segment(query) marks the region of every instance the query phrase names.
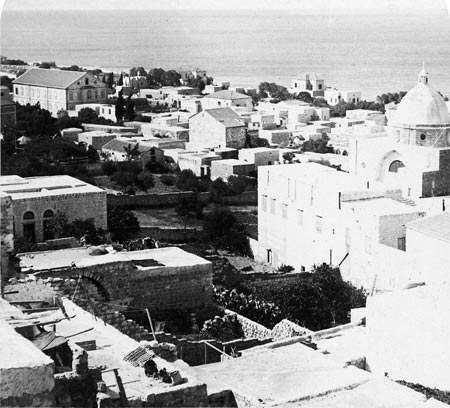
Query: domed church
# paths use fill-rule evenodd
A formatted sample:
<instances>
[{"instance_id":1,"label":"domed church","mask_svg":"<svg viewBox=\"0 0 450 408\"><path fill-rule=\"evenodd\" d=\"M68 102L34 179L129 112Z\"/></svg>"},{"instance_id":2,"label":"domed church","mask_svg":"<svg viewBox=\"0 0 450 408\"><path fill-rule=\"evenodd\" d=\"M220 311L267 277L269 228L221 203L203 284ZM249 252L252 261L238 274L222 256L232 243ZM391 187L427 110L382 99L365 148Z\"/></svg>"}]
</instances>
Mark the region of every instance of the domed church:
<instances>
[{"instance_id":1,"label":"domed church","mask_svg":"<svg viewBox=\"0 0 450 408\"><path fill-rule=\"evenodd\" d=\"M418 83L407 93L399 104L387 108L386 113L389 122L385 128L359 135L356 130L350 141L350 173L366 180L368 184L372 181L380 181L390 185L394 189L401 188L403 197L417 198L450 195L450 113L442 95L429 84L429 76L424 67L418 76Z\"/></svg>"}]
</instances>

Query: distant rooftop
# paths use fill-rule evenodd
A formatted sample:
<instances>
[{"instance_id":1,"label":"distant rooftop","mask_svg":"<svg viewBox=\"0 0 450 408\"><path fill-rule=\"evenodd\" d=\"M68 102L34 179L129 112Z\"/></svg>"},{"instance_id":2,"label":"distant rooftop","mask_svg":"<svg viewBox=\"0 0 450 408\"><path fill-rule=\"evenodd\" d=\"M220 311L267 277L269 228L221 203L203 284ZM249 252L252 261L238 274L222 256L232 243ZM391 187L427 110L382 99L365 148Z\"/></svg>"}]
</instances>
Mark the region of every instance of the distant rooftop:
<instances>
[{"instance_id":1,"label":"distant rooftop","mask_svg":"<svg viewBox=\"0 0 450 408\"><path fill-rule=\"evenodd\" d=\"M205 96L205 98L223 99L227 100L231 100L246 99L250 98L249 96L235 91L227 90L222 90Z\"/></svg>"},{"instance_id":2,"label":"distant rooftop","mask_svg":"<svg viewBox=\"0 0 450 408\"><path fill-rule=\"evenodd\" d=\"M32 68L26 72L15 80L12 82L15 84L20 84L42 86L65 89L86 74L86 72L72 71L49 69Z\"/></svg>"},{"instance_id":3,"label":"distant rooftop","mask_svg":"<svg viewBox=\"0 0 450 408\"><path fill-rule=\"evenodd\" d=\"M241 127L245 126L243 122L240 121L241 117L232 109L228 107L222 108L208 109L203 111L208 114L226 127Z\"/></svg>"},{"instance_id":4,"label":"distant rooftop","mask_svg":"<svg viewBox=\"0 0 450 408\"><path fill-rule=\"evenodd\" d=\"M417 207L413 206L394 200L390 198L380 197L375 198L351 201L347 201L342 203L343 208L351 208L357 211L365 212L369 212L370 214L382 216L383 215L402 214L411 213L415 213L420 211Z\"/></svg>"},{"instance_id":5,"label":"distant rooftop","mask_svg":"<svg viewBox=\"0 0 450 408\"><path fill-rule=\"evenodd\" d=\"M407 228L430 236L434 238L448 242L450 242L450 213L445 212L437 215L424 218L411 222L407 224Z\"/></svg>"},{"instance_id":6,"label":"distant rooftop","mask_svg":"<svg viewBox=\"0 0 450 408\"><path fill-rule=\"evenodd\" d=\"M138 251L128 251L116 252L110 247L105 248L108 253L103 255L91 255L93 248L81 247L83 248L73 248L51 251L36 252L20 254L18 256L22 270L30 272L35 272L52 269L70 267L73 263L78 267L82 267L119 262L135 262L137 266L137 270L149 270L162 267L175 267L190 266L207 264L210 263L202 258L176 247L172 247L156 249L150 249Z\"/></svg>"},{"instance_id":7,"label":"distant rooftop","mask_svg":"<svg viewBox=\"0 0 450 408\"><path fill-rule=\"evenodd\" d=\"M95 193L104 192L99 188L70 176L64 175L51 176L31 177L24 178L16 175L0 176L0 191L11 196L13 200L23 199L35 197L51 196L55 196L63 194L73 194L95 192Z\"/></svg>"}]
</instances>

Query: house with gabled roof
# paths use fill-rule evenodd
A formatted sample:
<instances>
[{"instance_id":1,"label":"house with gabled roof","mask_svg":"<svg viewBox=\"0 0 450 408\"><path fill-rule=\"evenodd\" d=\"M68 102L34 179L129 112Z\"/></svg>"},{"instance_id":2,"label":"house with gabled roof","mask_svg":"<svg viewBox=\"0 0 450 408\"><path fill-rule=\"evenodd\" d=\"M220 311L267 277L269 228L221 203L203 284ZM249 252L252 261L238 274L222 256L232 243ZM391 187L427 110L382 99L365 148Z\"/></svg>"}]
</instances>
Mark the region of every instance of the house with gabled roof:
<instances>
[{"instance_id":1,"label":"house with gabled roof","mask_svg":"<svg viewBox=\"0 0 450 408\"><path fill-rule=\"evenodd\" d=\"M30 104L33 105L39 103L42 108L48 110L54 117L59 110L73 110L77 104L92 103L104 103L107 99L107 85L93 75L87 72L50 69L31 68L22 75L13 81L13 97L14 101L22 105Z\"/></svg>"},{"instance_id":2,"label":"house with gabled roof","mask_svg":"<svg viewBox=\"0 0 450 408\"><path fill-rule=\"evenodd\" d=\"M242 117L229 107L223 107L225 108L208 109L193 115L189 120L189 133L190 147L201 148L225 147L230 148L239 149L244 147L246 139L246 126Z\"/></svg>"},{"instance_id":3,"label":"house with gabled roof","mask_svg":"<svg viewBox=\"0 0 450 408\"><path fill-rule=\"evenodd\" d=\"M202 99L201 103L203 109L210 109L224 107L230 107L237 108L244 111L251 111L253 108L252 98L250 96L231 90L226 89L207 95Z\"/></svg>"}]
</instances>

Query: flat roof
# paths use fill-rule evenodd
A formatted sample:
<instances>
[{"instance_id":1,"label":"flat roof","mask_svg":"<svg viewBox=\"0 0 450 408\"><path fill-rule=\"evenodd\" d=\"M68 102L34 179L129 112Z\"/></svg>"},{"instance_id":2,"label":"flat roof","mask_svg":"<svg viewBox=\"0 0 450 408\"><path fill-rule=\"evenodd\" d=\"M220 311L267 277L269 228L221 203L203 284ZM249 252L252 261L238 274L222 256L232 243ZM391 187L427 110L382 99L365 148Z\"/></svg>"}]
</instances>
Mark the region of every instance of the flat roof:
<instances>
[{"instance_id":1,"label":"flat roof","mask_svg":"<svg viewBox=\"0 0 450 408\"><path fill-rule=\"evenodd\" d=\"M443 241L450 242L450 213L444 212L434 216L427 217L417 220L410 222L405 226L410 229L424 234Z\"/></svg>"},{"instance_id":2,"label":"flat roof","mask_svg":"<svg viewBox=\"0 0 450 408\"><path fill-rule=\"evenodd\" d=\"M68 320L63 320L56 325L56 334L60 336L66 336L92 328L89 332L78 334L73 340L77 342L95 340L97 349L87 351L89 365L103 367L108 371L102 373L102 379L107 385L107 394L114 395L116 399L119 392L114 373L111 369L117 368L121 377L125 391L128 400L142 399L146 401L149 394L175 392L181 389L194 387L201 384L190 375L190 368L186 364L182 367L173 364L157 356L152 357L159 369L165 368L169 373L176 370L180 371L181 376L188 379L187 383L175 386L150 377L146 377L143 368L134 366L130 363L123 360L126 355L140 347L140 343L127 336L115 328L99 319L93 319L92 314L84 310L67 299L63 297L63 305L69 316L75 316ZM57 310L55 318L62 317L62 313Z\"/></svg>"},{"instance_id":3,"label":"flat roof","mask_svg":"<svg viewBox=\"0 0 450 408\"><path fill-rule=\"evenodd\" d=\"M296 343L276 348L261 348L257 351L246 350L241 357L207 365L191 367L194 374L199 380L207 384L209 393L231 388L237 396L249 401L251 406L276 405L285 406L286 403L307 399L332 392L354 387L366 382L370 379L371 374L351 366L345 368L318 352L300 343Z\"/></svg>"},{"instance_id":4,"label":"flat roof","mask_svg":"<svg viewBox=\"0 0 450 408\"><path fill-rule=\"evenodd\" d=\"M35 272L52 269L62 268L66 268L74 264L78 267L83 267L117 262L148 261L150 260L155 261L153 266L144 266L136 265L138 270L149 270L162 267L178 267L210 264L209 261L176 247L172 247L137 251L126 251L116 252L110 247L104 247L108 253L104 255L89 255L92 248L84 247L50 251L23 253L17 255L20 260L20 267L26 272L31 270Z\"/></svg>"},{"instance_id":5,"label":"flat roof","mask_svg":"<svg viewBox=\"0 0 450 408\"><path fill-rule=\"evenodd\" d=\"M100 193L104 191L97 187L67 175L46 176L36 177L24 177L14 176L0 176L0 191L11 196L13 200L26 199L36 197L55 196L60 195L86 193Z\"/></svg>"},{"instance_id":6,"label":"flat roof","mask_svg":"<svg viewBox=\"0 0 450 408\"><path fill-rule=\"evenodd\" d=\"M374 198L357 200L353 201L346 201L342 202L342 208L352 208L361 211L368 212L375 215L391 215L398 214L415 213L420 211L416 206L412 206L389 198L384 197Z\"/></svg>"}]
</instances>

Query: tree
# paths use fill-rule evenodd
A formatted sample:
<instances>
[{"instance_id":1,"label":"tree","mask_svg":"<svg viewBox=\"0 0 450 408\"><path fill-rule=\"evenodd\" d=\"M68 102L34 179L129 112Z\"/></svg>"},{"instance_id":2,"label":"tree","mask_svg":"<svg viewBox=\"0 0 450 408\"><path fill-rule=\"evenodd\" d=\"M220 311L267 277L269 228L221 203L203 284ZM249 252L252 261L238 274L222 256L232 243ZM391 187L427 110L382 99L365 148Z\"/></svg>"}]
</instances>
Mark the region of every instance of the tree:
<instances>
[{"instance_id":1,"label":"tree","mask_svg":"<svg viewBox=\"0 0 450 408\"><path fill-rule=\"evenodd\" d=\"M321 139L315 140L310 140L304 141L302 149L305 152L309 151L312 152L325 154L323 153L332 153L334 152L334 148L330 145L328 145L328 140L330 140L326 137L322 137Z\"/></svg>"},{"instance_id":2,"label":"tree","mask_svg":"<svg viewBox=\"0 0 450 408\"><path fill-rule=\"evenodd\" d=\"M110 89L112 89L114 85L114 76L113 72L111 72L108 74L107 83L107 87Z\"/></svg>"},{"instance_id":3,"label":"tree","mask_svg":"<svg viewBox=\"0 0 450 408\"><path fill-rule=\"evenodd\" d=\"M118 123L122 122L125 112L125 102L123 96L122 90L121 90L118 95L118 97L115 106L115 115L117 123Z\"/></svg>"},{"instance_id":4,"label":"tree","mask_svg":"<svg viewBox=\"0 0 450 408\"><path fill-rule=\"evenodd\" d=\"M129 71L129 75L130 77L134 77L137 76L137 69L136 67L132 67Z\"/></svg>"},{"instance_id":5,"label":"tree","mask_svg":"<svg viewBox=\"0 0 450 408\"><path fill-rule=\"evenodd\" d=\"M210 198L213 203L219 203L223 202L223 197L227 195L228 195L229 191L227 183L224 182L222 178L219 177L210 183L209 188Z\"/></svg>"},{"instance_id":6,"label":"tree","mask_svg":"<svg viewBox=\"0 0 450 408\"><path fill-rule=\"evenodd\" d=\"M243 225L239 223L231 211L228 207L218 207L213 209L213 211L205 217L205 222L203 227L203 231L208 242L212 242L217 248L229 250L237 254L246 256L253 257L248 238L245 232Z\"/></svg>"},{"instance_id":7,"label":"tree","mask_svg":"<svg viewBox=\"0 0 450 408\"><path fill-rule=\"evenodd\" d=\"M131 98L131 92L127 99L126 104L125 112L124 115L124 119L127 121L133 121L136 117L135 106L133 101Z\"/></svg>"},{"instance_id":8,"label":"tree","mask_svg":"<svg viewBox=\"0 0 450 408\"><path fill-rule=\"evenodd\" d=\"M1 86L5 86L9 88L8 89L11 93L13 90L13 86L12 81L13 81L10 77L2 75L0 78L0 82Z\"/></svg>"},{"instance_id":9,"label":"tree","mask_svg":"<svg viewBox=\"0 0 450 408\"><path fill-rule=\"evenodd\" d=\"M111 176L111 180L115 183L120 186L125 190L126 190L126 188L131 186L135 184L136 179L136 175L131 172L127 171L117 171Z\"/></svg>"},{"instance_id":10,"label":"tree","mask_svg":"<svg viewBox=\"0 0 450 408\"><path fill-rule=\"evenodd\" d=\"M137 177L136 184L140 189L146 192L155 185L153 176L150 172L143 170L145 171L140 172Z\"/></svg>"},{"instance_id":11,"label":"tree","mask_svg":"<svg viewBox=\"0 0 450 408\"><path fill-rule=\"evenodd\" d=\"M279 307L283 316L288 319L312 330L319 330L348 322L348 314L351 308L364 306L366 297L365 292L342 280L339 268L334 268L326 264L314 265L312 273L304 273L296 284L283 284L276 287L261 289L256 292L256 296L264 300L272 302Z\"/></svg>"},{"instance_id":12,"label":"tree","mask_svg":"<svg viewBox=\"0 0 450 408\"><path fill-rule=\"evenodd\" d=\"M195 175L191 170L182 170L179 174L177 180L176 185L180 190L185 191L199 191L199 183L198 179Z\"/></svg>"},{"instance_id":13,"label":"tree","mask_svg":"<svg viewBox=\"0 0 450 408\"><path fill-rule=\"evenodd\" d=\"M108 208L107 213L107 219L108 229L111 233L112 239L121 242L125 241L134 234L140 231L140 227L139 222L135 215L131 211L123 209L118 207L113 206Z\"/></svg>"},{"instance_id":14,"label":"tree","mask_svg":"<svg viewBox=\"0 0 450 408\"><path fill-rule=\"evenodd\" d=\"M239 195L248 189L247 188L248 182L246 177L242 176L230 176L228 179L228 189L230 194L235 195Z\"/></svg>"},{"instance_id":15,"label":"tree","mask_svg":"<svg viewBox=\"0 0 450 408\"><path fill-rule=\"evenodd\" d=\"M139 147L139 143L138 143L134 145L128 144L128 146L124 146L124 150L126 155L127 160L133 160L137 159L140 155L141 153Z\"/></svg>"},{"instance_id":16,"label":"tree","mask_svg":"<svg viewBox=\"0 0 450 408\"><path fill-rule=\"evenodd\" d=\"M57 119L64 119L69 117L68 112L65 110L61 108L61 109L57 111Z\"/></svg>"},{"instance_id":17,"label":"tree","mask_svg":"<svg viewBox=\"0 0 450 408\"><path fill-rule=\"evenodd\" d=\"M45 233L55 238L60 238L70 236L67 233L68 220L66 214L58 210L53 217L46 221L45 226Z\"/></svg>"},{"instance_id":18,"label":"tree","mask_svg":"<svg viewBox=\"0 0 450 408\"><path fill-rule=\"evenodd\" d=\"M86 107L87 108L82 108L78 113L78 117L82 123L91 123L95 122L98 117L98 115L96 111L90 108Z\"/></svg>"},{"instance_id":19,"label":"tree","mask_svg":"<svg viewBox=\"0 0 450 408\"><path fill-rule=\"evenodd\" d=\"M119 78L118 83L119 86L123 86L123 74L121 73Z\"/></svg>"},{"instance_id":20,"label":"tree","mask_svg":"<svg viewBox=\"0 0 450 408\"><path fill-rule=\"evenodd\" d=\"M307 103L312 103L313 101L313 99L310 93L305 91L301 91L303 92L299 92L294 98Z\"/></svg>"}]
</instances>

